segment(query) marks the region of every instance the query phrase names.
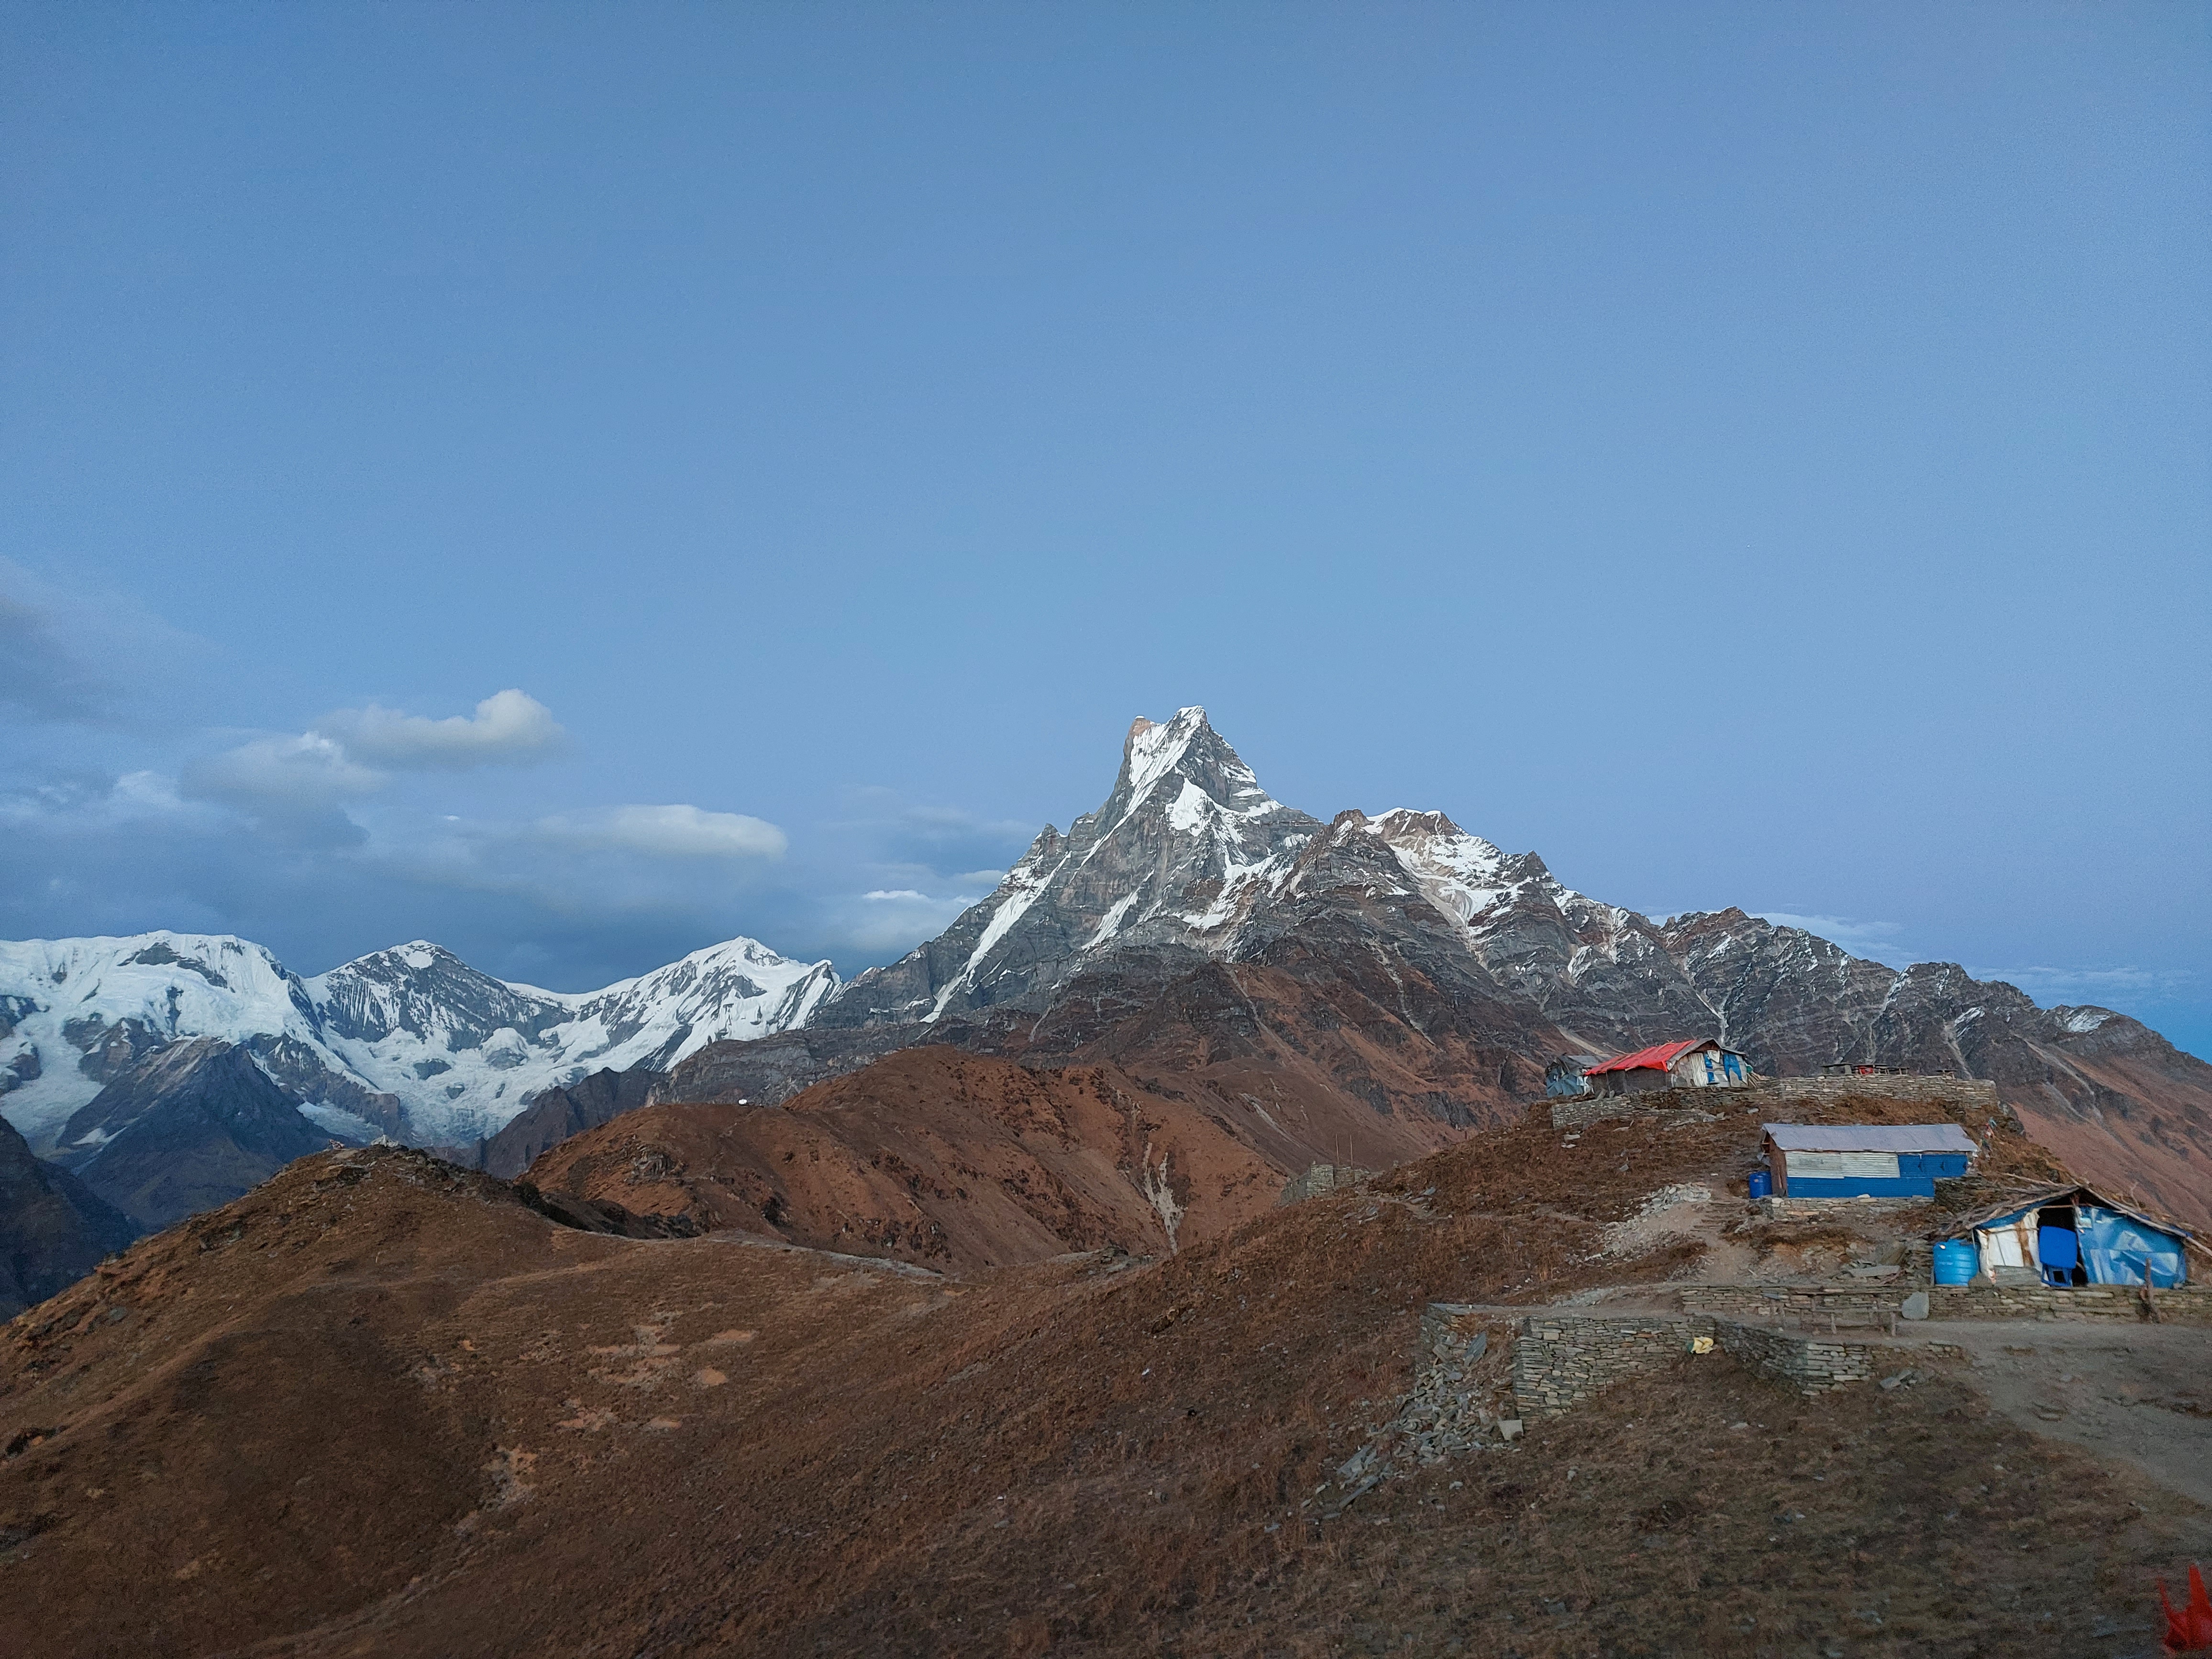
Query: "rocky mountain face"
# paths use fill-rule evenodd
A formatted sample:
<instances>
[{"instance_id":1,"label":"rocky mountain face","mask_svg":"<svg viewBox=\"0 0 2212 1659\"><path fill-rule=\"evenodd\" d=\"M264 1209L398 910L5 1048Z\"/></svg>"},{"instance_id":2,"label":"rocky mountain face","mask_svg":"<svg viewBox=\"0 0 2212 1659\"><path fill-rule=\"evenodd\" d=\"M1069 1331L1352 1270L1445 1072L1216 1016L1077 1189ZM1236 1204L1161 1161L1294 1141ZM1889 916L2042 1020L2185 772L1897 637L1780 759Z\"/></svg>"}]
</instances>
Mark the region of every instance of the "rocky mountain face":
<instances>
[{"instance_id":1,"label":"rocky mountain face","mask_svg":"<svg viewBox=\"0 0 2212 1659\"><path fill-rule=\"evenodd\" d=\"M442 1148L439 1151L453 1161L507 1179L521 1174L541 1152L566 1139L652 1103L667 1081L667 1074L641 1066L624 1071L601 1070L574 1084L544 1091L495 1134L470 1148Z\"/></svg>"},{"instance_id":2,"label":"rocky mountain face","mask_svg":"<svg viewBox=\"0 0 2212 1659\"><path fill-rule=\"evenodd\" d=\"M205 1037L167 1046L105 1086L94 1099L70 1117L62 1133L61 1162L90 1190L147 1231L161 1228L185 1216L223 1204L249 1190L291 1161L331 1146L241 1046Z\"/></svg>"},{"instance_id":3,"label":"rocky mountain face","mask_svg":"<svg viewBox=\"0 0 2212 1659\"><path fill-rule=\"evenodd\" d=\"M861 975L819 1013L817 1023L834 1027L929 1023L1008 1005L1034 1004L1101 951L1186 951L1194 961L1224 952L1254 907L1282 886L1319 823L1268 798L1251 771L1210 726L1201 708L1190 708L1162 726L1141 718L1130 728L1115 787L1099 811L1077 818L1066 837L1048 824L988 900L962 915L945 933L891 965Z\"/></svg>"},{"instance_id":4,"label":"rocky mountain face","mask_svg":"<svg viewBox=\"0 0 2212 1659\"><path fill-rule=\"evenodd\" d=\"M103 1257L126 1246L143 1231L136 1223L96 1195L66 1170L35 1157L20 1133L0 1120L0 1320L48 1298L92 1270Z\"/></svg>"},{"instance_id":5,"label":"rocky mountain face","mask_svg":"<svg viewBox=\"0 0 2212 1659\"><path fill-rule=\"evenodd\" d=\"M376 952L313 979L290 975L267 951L236 939L175 934L0 945L0 1106L40 1151L66 1147L68 1122L104 1087L193 1036L240 1045L320 1132L360 1140L381 1133L441 1147L463 1162L513 1173L565 1138L648 1102L775 1104L916 1044L947 1046L1039 1066L1108 1066L1157 1098L1198 1102L1271 1169L1294 1175L1305 1160L1387 1167L1480 1126L1510 1121L1543 1093L1548 1065L1687 1036L1720 1036L1769 1073L1804 1073L1839 1058L1994 1078L2006 1102L2079 1170L2184 1218L2212 1224L2212 1069L2108 1010L2038 1008L2020 992L1934 963L1899 971L1735 910L1660 921L1591 899L1560 884L1534 853L1509 854L1431 811L1345 811L1327 823L1273 799L1198 708L1132 726L1109 797L1063 834L1048 825L994 892L936 939L842 987L827 963L803 964L740 939L599 992L567 995L493 980L427 942Z\"/></svg>"},{"instance_id":6,"label":"rocky mountain face","mask_svg":"<svg viewBox=\"0 0 2212 1659\"><path fill-rule=\"evenodd\" d=\"M1612 1054L1684 1036L1719 1036L1770 1074L1805 1075L1840 1059L1989 1078L2030 1127L2087 1176L2129 1189L2182 1218L2212 1226L2212 1069L2132 1020L2103 1009L2041 1009L2013 987L1975 981L1954 963L1891 969L1809 933L1731 911L1658 920L1589 898L1560 883L1534 853L1510 854L1432 811L1343 812L1328 825L1277 803L1194 708L1132 729L1111 795L1063 837L1048 826L995 893L899 963L861 975L818 1012L813 1027L878 1031L887 1042L941 1042L1040 1062L1111 1062L1157 1084L1172 1072L1200 1079L1225 1109L1284 1089L1404 1124L1429 1121L1452 1127L1510 1117L1541 1093L1545 1065L1568 1054ZM746 1064L714 1048L694 1057L694 1082L663 1097L701 1099L715 1069ZM794 1088L826 1073L787 1045L778 1061Z\"/></svg>"},{"instance_id":7,"label":"rocky mountain face","mask_svg":"<svg viewBox=\"0 0 2212 1659\"><path fill-rule=\"evenodd\" d=\"M1493 900L1469 917L1472 949L1499 981L1533 1001L1580 1050L1611 1054L1686 1035L1714 1035L1744 1052L1761 1073L1809 1075L1832 1060L1856 1061L1992 1079L2004 1101L2083 1177L2130 1191L2183 1220L2212 1226L2212 1066L2178 1050L2141 1023L2100 1007L2040 1008L2012 985L1977 981L1954 963L1917 963L1900 970L1854 957L1830 941L1731 909L1656 921L1632 912L1598 905L1559 885L1530 854L1500 866L1510 876Z\"/></svg>"},{"instance_id":8,"label":"rocky mountain face","mask_svg":"<svg viewBox=\"0 0 2212 1659\"><path fill-rule=\"evenodd\" d=\"M63 1124L106 1085L161 1048L205 1036L240 1045L325 1133L357 1140L384 1134L428 1145L471 1140L495 1133L539 1092L577 1082L596 1069L664 1068L715 1039L761 1037L803 1024L840 983L829 963L797 963L745 938L702 950L641 977L586 994L557 994L494 980L427 941L374 952L316 977L295 975L264 948L234 938L161 933L129 938L0 944L0 1109L41 1151L55 1146Z\"/></svg>"}]
</instances>

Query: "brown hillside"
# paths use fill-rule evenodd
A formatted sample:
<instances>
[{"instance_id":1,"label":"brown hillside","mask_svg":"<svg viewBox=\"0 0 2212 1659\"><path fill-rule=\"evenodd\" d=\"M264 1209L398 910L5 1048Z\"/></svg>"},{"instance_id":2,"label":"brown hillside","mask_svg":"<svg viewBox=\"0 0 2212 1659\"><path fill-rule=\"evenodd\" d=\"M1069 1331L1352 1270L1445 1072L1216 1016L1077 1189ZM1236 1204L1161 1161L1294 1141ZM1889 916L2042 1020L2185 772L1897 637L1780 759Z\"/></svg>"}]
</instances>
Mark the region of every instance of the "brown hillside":
<instances>
[{"instance_id":1,"label":"brown hillside","mask_svg":"<svg viewBox=\"0 0 2212 1659\"><path fill-rule=\"evenodd\" d=\"M228 1208L162 1235L8 1327L0 1351L0 1652L316 1655L1344 1653L2057 1656L2147 1650L2151 1576L2212 1549L2212 1521L2187 1500L1994 1415L1958 1366L1925 1359L1923 1385L1803 1401L1710 1358L1531 1430L1526 1439L1389 1480L1337 1516L1322 1487L1395 1411L1427 1302L1544 1303L1590 1284L1647 1282L1686 1265L1679 1240L1638 1255L1602 1255L1608 1233L1670 1184L1727 1184L1753 1158L1757 1122L1741 1113L1662 1128L1644 1121L1596 1124L1575 1140L1533 1125L1482 1136L1399 1170L1376 1188L1266 1212L1149 1267L1098 1254L958 1279L725 1233L641 1242L565 1232L514 1201L510 1188L396 1148L309 1158Z\"/></svg>"},{"instance_id":2,"label":"brown hillside","mask_svg":"<svg viewBox=\"0 0 2212 1659\"><path fill-rule=\"evenodd\" d=\"M1432 1118L1410 1124L1332 1093L1255 1081L1265 1096L1163 1079L1142 1085L1109 1063L1042 1071L952 1048L904 1048L848 1077L819 1084L777 1109L727 1106L649 1106L562 1142L535 1161L526 1179L546 1190L618 1203L640 1214L685 1214L704 1228L735 1228L802 1243L967 1270L1109 1246L1155 1255L1223 1231L1273 1204L1288 1176L1320 1160L1385 1167L1419 1154L1451 1130Z\"/></svg>"},{"instance_id":3,"label":"brown hillside","mask_svg":"<svg viewBox=\"0 0 2212 1659\"><path fill-rule=\"evenodd\" d=\"M2038 1051L2045 1063L2044 1081L2009 1079L1999 1085L2006 1099L2021 1111L2032 1135L2049 1146L2076 1175L2120 1193L2136 1193L2140 1200L2205 1232L2212 1232L2212 1066L2178 1050L2136 1022L2115 1016L2067 1052Z\"/></svg>"},{"instance_id":4,"label":"brown hillside","mask_svg":"<svg viewBox=\"0 0 2212 1659\"><path fill-rule=\"evenodd\" d=\"M1121 985L1105 968L1078 975L1012 1050L1037 1061L1112 1062L1150 1084L1158 1079L1255 1112L1302 1158L1327 1158L1316 1149L1333 1134L1382 1138L1398 1162L1449 1143L1465 1127L1518 1121L1529 1099L1542 1094L1544 1063L1568 1045L1551 1026L1432 981L1416 962L1317 949L1301 934L1278 940L1265 962L1213 962L1159 987Z\"/></svg>"}]
</instances>

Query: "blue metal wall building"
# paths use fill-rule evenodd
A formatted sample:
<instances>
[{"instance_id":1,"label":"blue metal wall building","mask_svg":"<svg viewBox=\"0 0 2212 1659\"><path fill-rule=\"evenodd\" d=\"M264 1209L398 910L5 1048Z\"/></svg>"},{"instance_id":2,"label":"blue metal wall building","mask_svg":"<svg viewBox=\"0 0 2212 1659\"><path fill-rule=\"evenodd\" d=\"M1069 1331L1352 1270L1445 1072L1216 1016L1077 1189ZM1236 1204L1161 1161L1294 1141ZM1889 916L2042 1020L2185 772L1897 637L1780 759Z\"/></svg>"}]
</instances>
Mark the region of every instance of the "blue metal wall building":
<instances>
[{"instance_id":1,"label":"blue metal wall building","mask_svg":"<svg viewBox=\"0 0 2212 1659\"><path fill-rule=\"evenodd\" d=\"M1765 1125L1765 1146L1778 1195L1794 1198L1933 1197L1936 1181L1965 1176L1977 1146L1958 1125L1948 1122L1936 1125Z\"/></svg>"}]
</instances>

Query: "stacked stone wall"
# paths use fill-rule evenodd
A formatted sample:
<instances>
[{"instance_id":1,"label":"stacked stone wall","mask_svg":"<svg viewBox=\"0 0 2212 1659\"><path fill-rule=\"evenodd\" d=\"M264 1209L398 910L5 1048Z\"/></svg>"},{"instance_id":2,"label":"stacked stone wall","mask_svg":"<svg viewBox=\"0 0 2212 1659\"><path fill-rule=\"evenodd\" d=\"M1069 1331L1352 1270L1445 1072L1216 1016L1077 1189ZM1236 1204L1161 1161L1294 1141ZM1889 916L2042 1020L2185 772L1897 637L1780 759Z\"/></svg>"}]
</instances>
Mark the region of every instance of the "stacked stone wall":
<instances>
[{"instance_id":1,"label":"stacked stone wall","mask_svg":"<svg viewBox=\"0 0 2212 1659\"><path fill-rule=\"evenodd\" d=\"M1552 1416L1620 1381L1658 1369L1684 1350L1694 1337L1712 1335L1711 1320L1692 1317L1604 1318L1541 1316L1525 1319L1513 1350L1513 1389L1516 1403L1524 1415Z\"/></svg>"},{"instance_id":2,"label":"stacked stone wall","mask_svg":"<svg viewBox=\"0 0 2212 1659\"><path fill-rule=\"evenodd\" d=\"M2070 1288L1940 1285L1929 1287L1932 1317L1948 1319L1968 1318L2137 1322L2145 1317L2139 1288L2119 1285L2092 1285ZM2191 1286L2152 1291L2151 1306L2159 1322L2212 1327L2212 1289Z\"/></svg>"},{"instance_id":3,"label":"stacked stone wall","mask_svg":"<svg viewBox=\"0 0 2212 1659\"><path fill-rule=\"evenodd\" d=\"M1963 1286L1895 1283L1882 1286L1700 1284L1680 1285L1674 1295L1685 1314L1799 1325L1817 1330L1825 1324L1881 1323L1898 1313L1905 1297L1917 1291L1929 1295L1930 1318L2073 1321L2134 1322L2143 1318L2140 1291L2128 1286L2095 1285L2070 1288ZM2212 1326L2212 1289L2192 1286L2153 1292L2153 1309L2161 1322Z\"/></svg>"},{"instance_id":4,"label":"stacked stone wall","mask_svg":"<svg viewBox=\"0 0 2212 1659\"><path fill-rule=\"evenodd\" d=\"M1763 1218L1771 1220L1832 1220L1841 1216L1892 1216L1936 1203L1933 1198L1911 1194L1886 1195L1857 1194L1830 1197L1767 1197L1753 1200Z\"/></svg>"},{"instance_id":5,"label":"stacked stone wall","mask_svg":"<svg viewBox=\"0 0 2212 1659\"><path fill-rule=\"evenodd\" d=\"M1550 1118L1554 1127L1571 1128L1607 1119L1665 1115L1692 1111L1711 1113L1746 1108L1755 1103L1777 1099L1769 1083L1729 1086L1688 1087L1618 1096L1594 1095L1566 1097L1550 1103Z\"/></svg>"},{"instance_id":6,"label":"stacked stone wall","mask_svg":"<svg viewBox=\"0 0 2212 1659\"><path fill-rule=\"evenodd\" d=\"M1791 1335L1700 1314L1675 1317L1662 1315L1609 1318L1534 1315L1524 1321L1514 1344L1512 1378L1516 1406L1526 1416L1553 1416L1623 1381L1656 1370L1703 1337L1756 1374L1812 1394L1868 1378L1874 1370L1873 1350L1867 1345Z\"/></svg>"},{"instance_id":7,"label":"stacked stone wall","mask_svg":"<svg viewBox=\"0 0 2212 1659\"><path fill-rule=\"evenodd\" d=\"M1686 1109L1723 1110L1753 1106L1783 1118L1790 1106L1810 1104L1826 1105L1853 1098L1919 1103L2002 1116L1994 1082L1952 1077L1875 1075L1863 1077L1759 1079L1742 1085L1707 1088L1689 1087L1613 1097L1592 1095L1565 1097L1550 1103L1550 1120L1555 1127L1566 1128L1606 1119L1661 1115Z\"/></svg>"},{"instance_id":8,"label":"stacked stone wall","mask_svg":"<svg viewBox=\"0 0 2212 1659\"><path fill-rule=\"evenodd\" d=\"M1858 1324L1886 1322L1912 1289L1889 1285L1776 1285L1699 1284L1681 1285L1677 1297L1684 1312L1741 1320L1820 1327L1832 1322Z\"/></svg>"},{"instance_id":9,"label":"stacked stone wall","mask_svg":"<svg viewBox=\"0 0 2212 1659\"><path fill-rule=\"evenodd\" d=\"M1278 1207L1298 1203L1341 1188L1364 1188L1372 1178L1374 1171L1352 1166L1315 1163L1287 1182L1275 1201Z\"/></svg>"},{"instance_id":10,"label":"stacked stone wall","mask_svg":"<svg viewBox=\"0 0 2212 1659\"><path fill-rule=\"evenodd\" d=\"M1872 1075L1832 1078L1785 1078L1774 1080L1773 1085L1783 1106L1801 1103L1832 1103L1850 1097L1938 1103L1960 1108L1985 1109L1991 1116L1999 1115L1996 1086L1990 1080L1950 1077Z\"/></svg>"},{"instance_id":11,"label":"stacked stone wall","mask_svg":"<svg viewBox=\"0 0 2212 1659\"><path fill-rule=\"evenodd\" d=\"M1762 1376L1812 1395L1871 1378L1875 1367L1874 1352L1869 1346L1833 1340L1806 1340L1729 1320L1712 1321L1717 1346L1747 1369Z\"/></svg>"}]
</instances>

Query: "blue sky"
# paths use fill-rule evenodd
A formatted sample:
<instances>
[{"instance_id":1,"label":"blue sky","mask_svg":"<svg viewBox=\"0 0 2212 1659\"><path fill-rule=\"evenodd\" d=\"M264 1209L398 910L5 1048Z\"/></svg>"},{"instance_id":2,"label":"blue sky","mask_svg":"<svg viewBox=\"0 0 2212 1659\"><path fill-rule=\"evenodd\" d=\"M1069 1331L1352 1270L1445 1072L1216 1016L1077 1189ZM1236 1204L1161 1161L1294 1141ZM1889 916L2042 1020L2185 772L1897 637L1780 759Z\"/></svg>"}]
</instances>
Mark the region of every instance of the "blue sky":
<instances>
[{"instance_id":1,"label":"blue sky","mask_svg":"<svg viewBox=\"0 0 2212 1659\"><path fill-rule=\"evenodd\" d=\"M122 6L15 3L0 18L0 936L222 928L264 940L301 972L421 934L503 975L580 989L740 931L853 970L932 933L1027 842L1103 798L1129 719L1202 702L1276 795L1313 811L1433 805L1595 896L1661 913L1729 905L1803 919L1870 955L1959 960L2053 1000L2114 1005L2212 1054L2212 684L2205 672L2212 520L2212 13L2176 6Z\"/></svg>"}]
</instances>

